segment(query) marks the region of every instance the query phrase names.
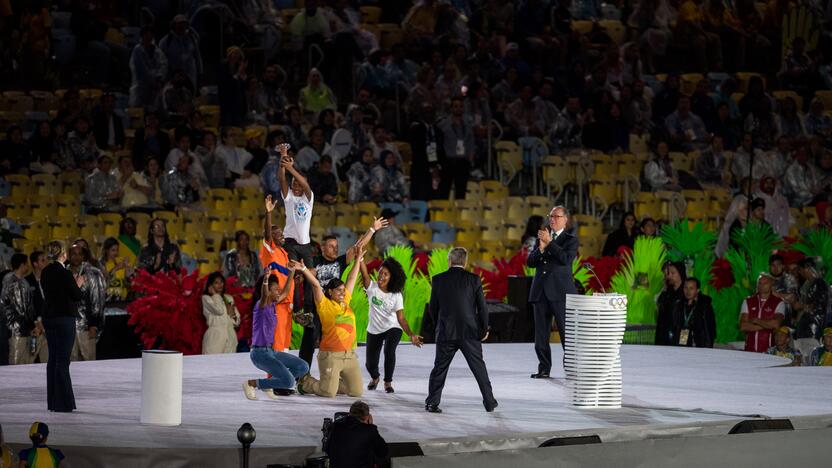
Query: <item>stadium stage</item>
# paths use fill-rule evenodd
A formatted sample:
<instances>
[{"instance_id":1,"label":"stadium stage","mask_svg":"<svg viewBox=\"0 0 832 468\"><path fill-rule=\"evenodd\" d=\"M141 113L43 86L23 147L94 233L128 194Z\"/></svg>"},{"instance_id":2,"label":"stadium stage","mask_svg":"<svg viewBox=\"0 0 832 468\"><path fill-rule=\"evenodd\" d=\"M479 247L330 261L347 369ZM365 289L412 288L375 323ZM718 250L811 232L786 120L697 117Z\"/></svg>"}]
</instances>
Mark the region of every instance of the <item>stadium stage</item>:
<instances>
[{"instance_id":1,"label":"stadium stage","mask_svg":"<svg viewBox=\"0 0 832 468\"><path fill-rule=\"evenodd\" d=\"M558 367L550 380L535 380L528 378L537 366L532 344L486 344L485 357L499 407L494 413L485 413L478 390L462 356L457 356L451 368L442 401L443 415L424 412L428 376L434 359L433 345L418 349L405 344L399 348L393 395L380 390L364 392L378 427L388 442L418 442L425 454L440 456L457 453L531 448L552 437L597 434L605 443L696 436L724 435L739 419L790 417L797 430L832 426L832 402L828 391L832 368L783 368L784 358L735 351L644 346L623 346L624 407L614 410L572 408L562 369ZM322 418L347 410L353 398L343 396L333 399L296 395L271 401L258 392L259 401L246 401L241 388L242 380L262 375L251 364L247 354L185 357L182 426L159 427L140 424L141 361L137 359L73 363L71 367L78 409L72 414L49 413L45 403L45 364L0 367L0 420L6 440L18 449L27 442L27 429L35 419L50 424L50 444L65 451L69 467L131 467L238 466L239 449L235 431L244 422L251 422L258 434L251 453L252 466L262 467L269 463L298 463L320 446ZM560 346L554 346L554 362L561 361ZM364 347L357 350L363 366Z\"/></svg>"}]
</instances>

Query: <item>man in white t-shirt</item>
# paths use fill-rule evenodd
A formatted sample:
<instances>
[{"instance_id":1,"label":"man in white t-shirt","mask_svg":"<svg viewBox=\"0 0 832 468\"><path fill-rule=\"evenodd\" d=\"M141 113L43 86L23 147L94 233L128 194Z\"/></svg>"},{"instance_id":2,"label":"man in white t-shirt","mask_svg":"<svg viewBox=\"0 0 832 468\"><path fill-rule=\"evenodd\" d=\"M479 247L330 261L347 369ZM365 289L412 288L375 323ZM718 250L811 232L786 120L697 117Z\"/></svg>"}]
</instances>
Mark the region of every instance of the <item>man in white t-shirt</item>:
<instances>
[{"instance_id":1,"label":"man in white t-shirt","mask_svg":"<svg viewBox=\"0 0 832 468\"><path fill-rule=\"evenodd\" d=\"M279 147L281 154L281 160L278 172L281 194L284 201L285 213L285 223L283 231L285 237L284 248L291 260L300 261L307 265L312 265L312 247L310 233L311 222L314 200L314 195L305 177L294 168L294 159L288 154L289 144L284 144ZM300 311L303 305L303 299L300 288L295 288L293 302L295 311ZM287 170L293 177L290 185L286 174Z\"/></svg>"},{"instance_id":2,"label":"man in white t-shirt","mask_svg":"<svg viewBox=\"0 0 832 468\"><path fill-rule=\"evenodd\" d=\"M302 259L305 264L312 264L312 250L310 234L311 218L314 201L314 195L305 177L294 168L294 159L288 155L288 144L281 146L281 161L278 171L281 192L285 208L285 224L284 228L285 246L290 258L297 261ZM286 174L287 170L293 178L290 185Z\"/></svg>"}]
</instances>

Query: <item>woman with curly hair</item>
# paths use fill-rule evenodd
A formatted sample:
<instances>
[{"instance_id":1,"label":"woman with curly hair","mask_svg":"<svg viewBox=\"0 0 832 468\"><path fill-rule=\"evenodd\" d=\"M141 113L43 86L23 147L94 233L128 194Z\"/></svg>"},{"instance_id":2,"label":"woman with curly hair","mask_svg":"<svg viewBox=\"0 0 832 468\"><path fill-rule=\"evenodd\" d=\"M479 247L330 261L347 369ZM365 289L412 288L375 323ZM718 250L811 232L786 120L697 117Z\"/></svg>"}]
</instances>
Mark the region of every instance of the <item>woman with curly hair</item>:
<instances>
[{"instance_id":1,"label":"woman with curly hair","mask_svg":"<svg viewBox=\"0 0 832 468\"><path fill-rule=\"evenodd\" d=\"M367 387L369 391L376 389L379 379L379 359L382 345L384 349L384 385L386 393L393 393L392 380L396 359L396 349L401 339L403 330L410 338L413 345L421 347L423 340L411 330L404 316L402 292L405 286L406 276L402 266L395 259L387 258L379 268L377 281L373 281L362 258L360 262L361 273L369 304L369 321L367 329L367 344L366 367L372 379Z\"/></svg>"}]
</instances>

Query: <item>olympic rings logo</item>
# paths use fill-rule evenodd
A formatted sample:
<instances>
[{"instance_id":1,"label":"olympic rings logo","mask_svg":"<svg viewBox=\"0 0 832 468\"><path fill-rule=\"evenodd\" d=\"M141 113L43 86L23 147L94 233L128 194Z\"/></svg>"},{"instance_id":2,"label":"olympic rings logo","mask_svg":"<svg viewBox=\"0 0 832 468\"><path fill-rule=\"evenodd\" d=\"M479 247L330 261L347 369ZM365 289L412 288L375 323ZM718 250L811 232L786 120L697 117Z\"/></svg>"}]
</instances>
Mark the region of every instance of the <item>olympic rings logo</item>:
<instances>
[{"instance_id":1,"label":"olympic rings logo","mask_svg":"<svg viewBox=\"0 0 832 468\"><path fill-rule=\"evenodd\" d=\"M612 308L617 309L621 309L626 307L626 297L614 297L609 300L609 304Z\"/></svg>"}]
</instances>

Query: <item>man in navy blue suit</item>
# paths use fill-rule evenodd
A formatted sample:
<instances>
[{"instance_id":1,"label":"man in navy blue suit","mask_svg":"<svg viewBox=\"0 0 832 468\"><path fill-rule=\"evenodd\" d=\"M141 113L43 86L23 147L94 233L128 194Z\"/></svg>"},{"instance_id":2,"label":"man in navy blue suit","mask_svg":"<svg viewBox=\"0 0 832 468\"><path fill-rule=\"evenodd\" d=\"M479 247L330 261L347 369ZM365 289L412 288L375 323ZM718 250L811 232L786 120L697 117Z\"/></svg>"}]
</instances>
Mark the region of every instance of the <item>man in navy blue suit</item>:
<instances>
[{"instance_id":1,"label":"man in navy blue suit","mask_svg":"<svg viewBox=\"0 0 832 468\"><path fill-rule=\"evenodd\" d=\"M540 230L533 250L529 252L526 265L536 269L529 296L529 301L534 306L535 350L539 361L538 372L530 376L534 378L549 378L552 364L549 340L553 316L556 323L562 346L564 345L565 307L566 294L577 294L573 279L572 264L577 255L578 239L572 234L565 230L569 220L569 212L564 206L556 206L550 210L548 227Z\"/></svg>"}]
</instances>

